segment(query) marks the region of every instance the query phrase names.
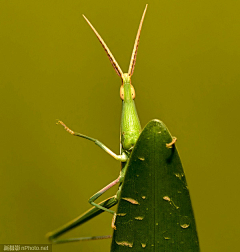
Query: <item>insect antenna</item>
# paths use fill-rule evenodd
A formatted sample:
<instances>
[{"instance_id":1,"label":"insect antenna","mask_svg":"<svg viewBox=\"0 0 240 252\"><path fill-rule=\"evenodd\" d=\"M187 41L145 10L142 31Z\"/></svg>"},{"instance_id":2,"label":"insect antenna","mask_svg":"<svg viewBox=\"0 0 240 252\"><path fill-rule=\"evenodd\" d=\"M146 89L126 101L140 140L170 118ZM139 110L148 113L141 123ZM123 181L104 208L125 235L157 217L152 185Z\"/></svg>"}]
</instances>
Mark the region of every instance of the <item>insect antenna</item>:
<instances>
[{"instance_id":1,"label":"insect antenna","mask_svg":"<svg viewBox=\"0 0 240 252\"><path fill-rule=\"evenodd\" d=\"M84 18L87 22L96 35L104 49L107 54L108 57L117 74L122 78L123 74L123 73L120 67L112 54L110 50L102 38L90 22L87 18L83 15Z\"/></svg>"},{"instance_id":2,"label":"insect antenna","mask_svg":"<svg viewBox=\"0 0 240 252\"><path fill-rule=\"evenodd\" d=\"M129 76L132 76L133 74L136 61L137 52L140 39L140 37L142 26L144 19L145 15L148 5L146 5L146 6L143 13L139 26L137 34L135 41L133 50L130 63L128 72Z\"/></svg>"}]
</instances>

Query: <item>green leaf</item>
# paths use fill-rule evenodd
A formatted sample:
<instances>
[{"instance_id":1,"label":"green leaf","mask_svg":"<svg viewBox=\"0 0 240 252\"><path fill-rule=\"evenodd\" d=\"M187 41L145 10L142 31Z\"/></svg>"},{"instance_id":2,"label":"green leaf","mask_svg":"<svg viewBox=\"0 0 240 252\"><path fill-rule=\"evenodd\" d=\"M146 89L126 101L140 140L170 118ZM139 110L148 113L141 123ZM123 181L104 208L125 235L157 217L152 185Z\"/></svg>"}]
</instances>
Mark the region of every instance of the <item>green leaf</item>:
<instances>
[{"instance_id":1,"label":"green leaf","mask_svg":"<svg viewBox=\"0 0 240 252\"><path fill-rule=\"evenodd\" d=\"M128 163L126 174L123 185L115 223L116 229L113 234L111 252L122 251L157 251L168 252L173 251L190 252L200 251L193 211L185 176L179 156L175 145L167 149L166 144L171 142L172 138L166 126L160 121L156 120L152 120L147 125L142 132L134 148Z\"/></svg>"}]
</instances>

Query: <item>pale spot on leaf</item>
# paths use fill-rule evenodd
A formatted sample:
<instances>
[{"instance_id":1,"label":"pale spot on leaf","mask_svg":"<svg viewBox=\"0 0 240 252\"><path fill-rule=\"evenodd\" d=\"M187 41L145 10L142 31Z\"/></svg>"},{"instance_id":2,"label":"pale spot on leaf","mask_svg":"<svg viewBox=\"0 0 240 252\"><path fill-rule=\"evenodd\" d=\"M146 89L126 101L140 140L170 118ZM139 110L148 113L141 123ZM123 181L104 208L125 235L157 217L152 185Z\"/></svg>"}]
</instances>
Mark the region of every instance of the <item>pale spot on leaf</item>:
<instances>
[{"instance_id":1,"label":"pale spot on leaf","mask_svg":"<svg viewBox=\"0 0 240 252\"><path fill-rule=\"evenodd\" d=\"M134 218L137 220L143 220L144 217L140 216Z\"/></svg>"},{"instance_id":2,"label":"pale spot on leaf","mask_svg":"<svg viewBox=\"0 0 240 252\"><path fill-rule=\"evenodd\" d=\"M131 198L122 198L122 199L127 201L133 204L137 205L138 204L139 206L139 202Z\"/></svg>"},{"instance_id":3,"label":"pale spot on leaf","mask_svg":"<svg viewBox=\"0 0 240 252\"><path fill-rule=\"evenodd\" d=\"M168 196L164 196L163 199L167 201L171 201L171 200Z\"/></svg>"},{"instance_id":4,"label":"pale spot on leaf","mask_svg":"<svg viewBox=\"0 0 240 252\"><path fill-rule=\"evenodd\" d=\"M125 216L127 214L125 213L119 213L116 215L121 216Z\"/></svg>"},{"instance_id":5,"label":"pale spot on leaf","mask_svg":"<svg viewBox=\"0 0 240 252\"><path fill-rule=\"evenodd\" d=\"M121 246L133 247L133 243L128 242L126 241L118 242L116 241L117 244Z\"/></svg>"}]
</instances>

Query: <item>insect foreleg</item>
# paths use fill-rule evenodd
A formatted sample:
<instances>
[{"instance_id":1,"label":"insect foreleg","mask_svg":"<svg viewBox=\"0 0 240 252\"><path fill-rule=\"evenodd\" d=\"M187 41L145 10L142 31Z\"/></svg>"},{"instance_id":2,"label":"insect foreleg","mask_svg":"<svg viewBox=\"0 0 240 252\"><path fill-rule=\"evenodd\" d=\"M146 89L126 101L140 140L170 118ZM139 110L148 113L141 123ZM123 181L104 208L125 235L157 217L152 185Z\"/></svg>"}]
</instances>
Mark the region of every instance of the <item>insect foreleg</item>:
<instances>
[{"instance_id":1,"label":"insect foreleg","mask_svg":"<svg viewBox=\"0 0 240 252\"><path fill-rule=\"evenodd\" d=\"M166 144L167 149L168 148L172 148L172 146L176 143L177 139L176 137L173 137L171 142Z\"/></svg>"},{"instance_id":2,"label":"insect foreleg","mask_svg":"<svg viewBox=\"0 0 240 252\"><path fill-rule=\"evenodd\" d=\"M75 136L81 137L89 140L92 141L98 146L113 157L114 158L122 162L126 162L128 158L128 157L124 151L122 155L117 155L101 142L96 139L90 137L82 134L80 133L75 132L66 126L62 121L58 121L57 124L61 124L65 129L66 131Z\"/></svg>"}]
</instances>

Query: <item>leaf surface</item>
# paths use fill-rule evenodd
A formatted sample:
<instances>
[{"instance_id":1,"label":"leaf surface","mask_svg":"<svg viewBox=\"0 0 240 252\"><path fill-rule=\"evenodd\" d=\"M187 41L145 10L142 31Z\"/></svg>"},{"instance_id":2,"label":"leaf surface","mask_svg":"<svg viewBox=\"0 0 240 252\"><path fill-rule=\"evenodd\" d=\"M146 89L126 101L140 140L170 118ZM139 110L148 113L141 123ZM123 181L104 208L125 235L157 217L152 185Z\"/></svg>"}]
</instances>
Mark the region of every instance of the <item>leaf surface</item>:
<instances>
[{"instance_id":1,"label":"leaf surface","mask_svg":"<svg viewBox=\"0 0 240 252\"><path fill-rule=\"evenodd\" d=\"M137 142L129 159L126 173L122 188L121 197L117 211L116 224L116 230L114 231L111 249L112 252L121 251L149 251L174 252L178 251L187 252L195 252L200 251L193 211L185 176L179 156L175 145L167 149L166 144L172 142L172 136L164 124L158 120L151 120L143 130Z\"/></svg>"}]
</instances>

